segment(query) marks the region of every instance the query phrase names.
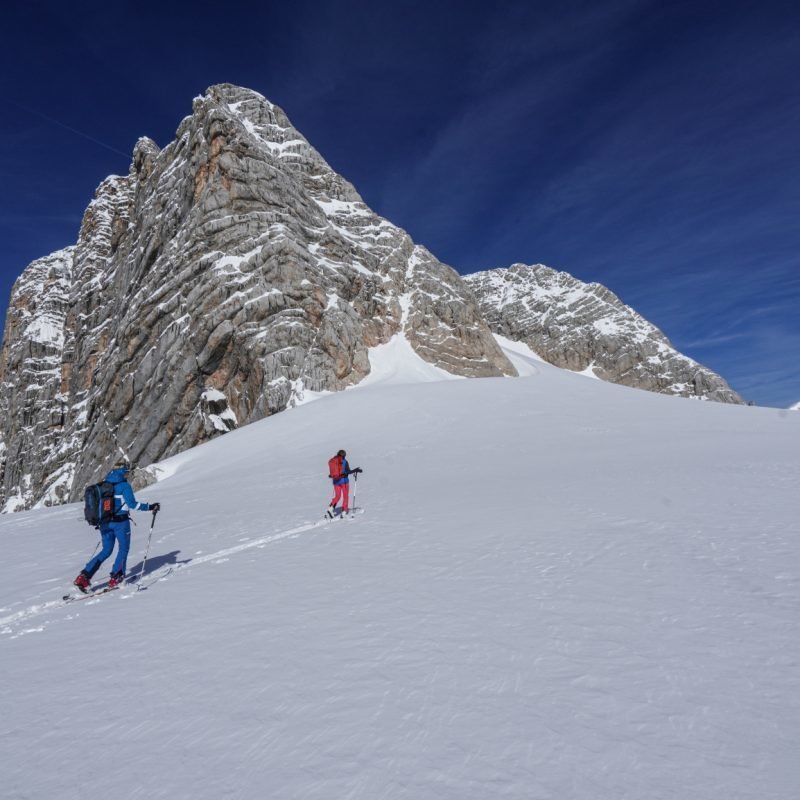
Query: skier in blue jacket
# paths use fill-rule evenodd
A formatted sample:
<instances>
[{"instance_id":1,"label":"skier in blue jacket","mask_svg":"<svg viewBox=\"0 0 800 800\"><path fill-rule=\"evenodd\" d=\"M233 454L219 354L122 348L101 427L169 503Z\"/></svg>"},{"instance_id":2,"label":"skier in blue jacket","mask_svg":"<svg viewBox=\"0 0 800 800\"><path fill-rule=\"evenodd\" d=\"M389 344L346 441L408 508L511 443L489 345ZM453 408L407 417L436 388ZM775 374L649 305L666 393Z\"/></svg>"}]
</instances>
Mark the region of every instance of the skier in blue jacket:
<instances>
[{"instance_id":1,"label":"skier in blue jacket","mask_svg":"<svg viewBox=\"0 0 800 800\"><path fill-rule=\"evenodd\" d=\"M113 553L115 540L118 544L117 555L112 568L108 588L115 588L124 580L127 556L129 552L131 531L129 512L133 510L150 511L157 512L160 508L160 503L146 503L137 501L127 478L130 466L120 461L107 475L103 480L114 484L114 518L100 523L102 550L89 561L74 581L74 585L82 592L88 592L91 586L90 581L105 560Z\"/></svg>"}]
</instances>

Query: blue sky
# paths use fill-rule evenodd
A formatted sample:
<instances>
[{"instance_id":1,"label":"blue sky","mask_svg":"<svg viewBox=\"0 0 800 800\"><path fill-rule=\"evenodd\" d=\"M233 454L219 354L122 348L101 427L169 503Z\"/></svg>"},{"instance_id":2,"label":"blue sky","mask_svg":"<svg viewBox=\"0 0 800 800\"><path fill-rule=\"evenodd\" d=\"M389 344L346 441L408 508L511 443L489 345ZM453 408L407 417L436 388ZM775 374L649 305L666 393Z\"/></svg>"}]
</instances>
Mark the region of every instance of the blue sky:
<instances>
[{"instance_id":1,"label":"blue sky","mask_svg":"<svg viewBox=\"0 0 800 800\"><path fill-rule=\"evenodd\" d=\"M368 204L462 273L519 262L545 264L606 285L666 333L676 347L721 373L749 401L782 408L800 399L800 10L791 2L657 2L650 0L607 2L327 2L237 3L19 3L4 11L0 60L5 78L0 136L0 303L5 309L12 283L31 260L75 241L83 211L103 177L127 172L132 146L141 134L167 145L196 95L212 84L227 81L251 87L278 104L335 169L353 182Z\"/></svg>"}]
</instances>

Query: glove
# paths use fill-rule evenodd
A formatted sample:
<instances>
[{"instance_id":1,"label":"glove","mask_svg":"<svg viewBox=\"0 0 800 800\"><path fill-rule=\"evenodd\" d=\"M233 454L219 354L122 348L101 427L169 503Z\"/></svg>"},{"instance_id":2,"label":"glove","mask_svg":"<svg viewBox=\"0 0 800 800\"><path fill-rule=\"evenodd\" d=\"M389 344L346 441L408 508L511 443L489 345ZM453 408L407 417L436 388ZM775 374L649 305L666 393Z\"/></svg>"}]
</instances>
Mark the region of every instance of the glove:
<instances>
[{"instance_id":1,"label":"glove","mask_svg":"<svg viewBox=\"0 0 800 800\"><path fill-rule=\"evenodd\" d=\"M149 506L149 510L155 513L159 511L160 509L160 503L156 502L157 503L150 503Z\"/></svg>"},{"instance_id":2,"label":"glove","mask_svg":"<svg viewBox=\"0 0 800 800\"><path fill-rule=\"evenodd\" d=\"M358 474L363 472L362 468L356 468L350 471L354 474Z\"/></svg>"}]
</instances>

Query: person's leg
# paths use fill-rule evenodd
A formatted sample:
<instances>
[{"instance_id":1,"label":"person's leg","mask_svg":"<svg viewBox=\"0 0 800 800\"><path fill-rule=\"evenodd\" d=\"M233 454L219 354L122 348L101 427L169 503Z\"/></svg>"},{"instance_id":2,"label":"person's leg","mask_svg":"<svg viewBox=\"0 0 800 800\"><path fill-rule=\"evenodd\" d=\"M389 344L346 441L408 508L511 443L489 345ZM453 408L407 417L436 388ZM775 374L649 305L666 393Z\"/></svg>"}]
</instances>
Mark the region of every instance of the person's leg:
<instances>
[{"instance_id":1,"label":"person's leg","mask_svg":"<svg viewBox=\"0 0 800 800\"><path fill-rule=\"evenodd\" d=\"M349 483L342 484L342 499L343 497L342 513L345 514L349 511Z\"/></svg>"},{"instance_id":2,"label":"person's leg","mask_svg":"<svg viewBox=\"0 0 800 800\"><path fill-rule=\"evenodd\" d=\"M130 547L130 538L131 536L130 523L124 522L122 523L113 523L113 532L118 544L117 556L112 569L112 575L120 579L124 577L126 569L126 562Z\"/></svg>"},{"instance_id":3,"label":"person's leg","mask_svg":"<svg viewBox=\"0 0 800 800\"><path fill-rule=\"evenodd\" d=\"M103 526L101 529L102 550L87 563L82 572L90 581L102 564L111 554L113 550L115 539L114 533L107 527Z\"/></svg>"}]
</instances>

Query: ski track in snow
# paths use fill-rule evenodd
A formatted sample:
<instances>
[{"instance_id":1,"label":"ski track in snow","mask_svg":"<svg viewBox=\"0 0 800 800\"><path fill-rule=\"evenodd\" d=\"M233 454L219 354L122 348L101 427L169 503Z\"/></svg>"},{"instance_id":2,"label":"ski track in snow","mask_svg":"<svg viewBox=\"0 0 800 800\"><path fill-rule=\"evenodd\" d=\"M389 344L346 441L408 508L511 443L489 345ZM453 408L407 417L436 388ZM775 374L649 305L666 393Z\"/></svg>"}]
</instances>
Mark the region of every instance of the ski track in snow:
<instances>
[{"instance_id":1,"label":"ski track in snow","mask_svg":"<svg viewBox=\"0 0 800 800\"><path fill-rule=\"evenodd\" d=\"M327 519L306 523L286 531L251 540L235 546L204 555L196 556L187 562L165 566L152 571L114 593L118 599L128 599L178 571L210 562L217 563L243 551L255 548L260 548L285 539L294 538L300 535L331 524L355 521L351 518L345 519ZM72 605L76 600L65 600L63 598L29 606L21 610L0 618L0 636L9 635L13 638L30 633L44 631L44 625L19 630L18 626L33 618L39 617ZM97 588L95 596L79 597L75 599L86 605L90 605L103 599L103 592ZM58 579L48 579L48 584Z\"/></svg>"}]
</instances>

